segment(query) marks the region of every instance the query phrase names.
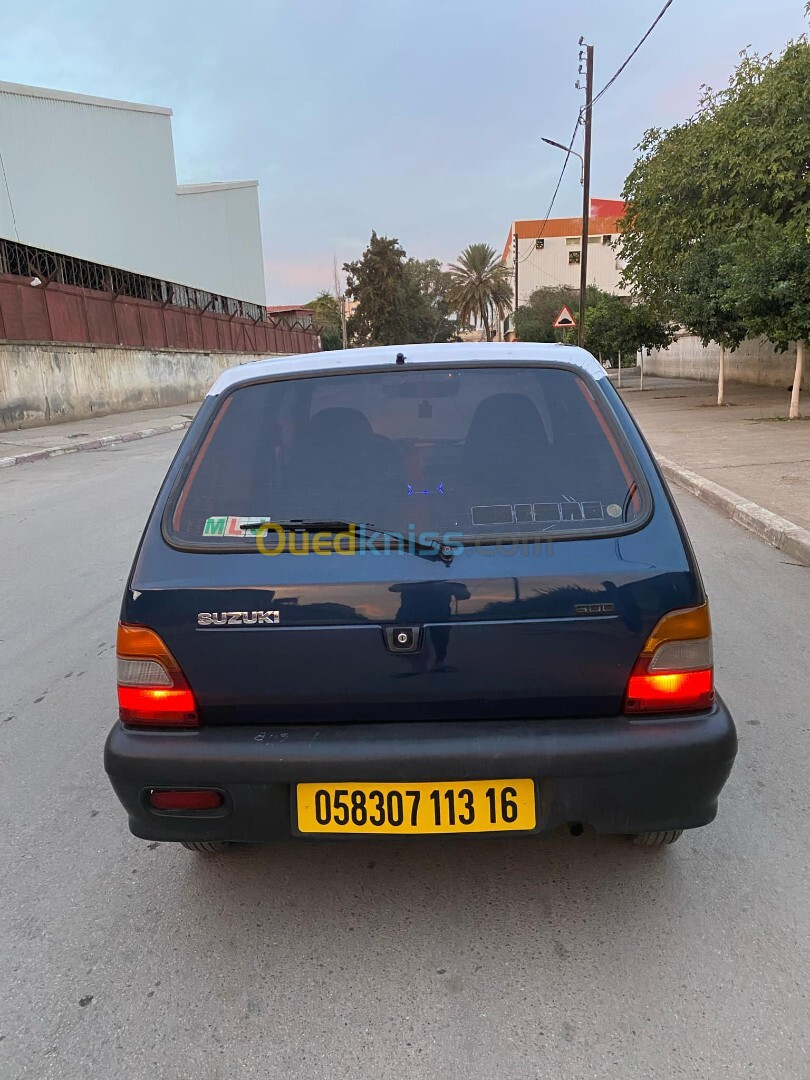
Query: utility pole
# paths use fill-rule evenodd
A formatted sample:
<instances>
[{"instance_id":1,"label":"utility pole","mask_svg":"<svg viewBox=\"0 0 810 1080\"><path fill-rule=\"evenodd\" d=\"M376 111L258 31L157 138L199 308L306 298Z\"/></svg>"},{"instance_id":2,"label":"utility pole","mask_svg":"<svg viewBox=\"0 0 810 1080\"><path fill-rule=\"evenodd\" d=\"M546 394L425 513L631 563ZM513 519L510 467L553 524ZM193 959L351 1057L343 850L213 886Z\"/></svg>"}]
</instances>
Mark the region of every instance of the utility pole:
<instances>
[{"instance_id":1,"label":"utility pole","mask_svg":"<svg viewBox=\"0 0 810 1080\"><path fill-rule=\"evenodd\" d=\"M581 348L584 343L588 257L589 231L591 146L594 46L586 45L586 101L584 111L584 121L585 129L583 163L583 200L580 269L580 286L578 332L578 344Z\"/></svg>"},{"instance_id":2,"label":"utility pole","mask_svg":"<svg viewBox=\"0 0 810 1080\"><path fill-rule=\"evenodd\" d=\"M515 325L515 321L519 303L519 250L517 228L517 223L513 222L514 240L514 265L515 287L514 310L512 322L513 322L513 331L515 334L515 339L517 339Z\"/></svg>"},{"instance_id":3,"label":"utility pole","mask_svg":"<svg viewBox=\"0 0 810 1080\"><path fill-rule=\"evenodd\" d=\"M346 316L345 295L341 294L339 287L339 283L336 256L333 255L333 265L334 279L335 299L338 304L340 313L342 337L342 347L345 351L348 347L347 342L347 323Z\"/></svg>"}]
</instances>

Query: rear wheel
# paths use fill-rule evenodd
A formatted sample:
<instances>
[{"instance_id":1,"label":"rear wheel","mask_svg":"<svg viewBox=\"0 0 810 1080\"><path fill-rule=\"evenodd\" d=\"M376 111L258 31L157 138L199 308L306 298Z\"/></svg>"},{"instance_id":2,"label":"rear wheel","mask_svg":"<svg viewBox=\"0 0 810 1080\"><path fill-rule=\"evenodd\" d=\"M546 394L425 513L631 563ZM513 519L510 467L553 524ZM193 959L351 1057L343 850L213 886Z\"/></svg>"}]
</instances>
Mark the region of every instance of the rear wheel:
<instances>
[{"instance_id":1,"label":"rear wheel","mask_svg":"<svg viewBox=\"0 0 810 1080\"><path fill-rule=\"evenodd\" d=\"M182 846L188 850L203 853L223 853L231 851L236 847L235 843L228 841L208 841L190 842L183 841Z\"/></svg>"},{"instance_id":2,"label":"rear wheel","mask_svg":"<svg viewBox=\"0 0 810 1080\"><path fill-rule=\"evenodd\" d=\"M660 847L674 844L681 836L684 830L680 829L675 830L646 832L634 835L634 843L639 846L648 847Z\"/></svg>"}]
</instances>

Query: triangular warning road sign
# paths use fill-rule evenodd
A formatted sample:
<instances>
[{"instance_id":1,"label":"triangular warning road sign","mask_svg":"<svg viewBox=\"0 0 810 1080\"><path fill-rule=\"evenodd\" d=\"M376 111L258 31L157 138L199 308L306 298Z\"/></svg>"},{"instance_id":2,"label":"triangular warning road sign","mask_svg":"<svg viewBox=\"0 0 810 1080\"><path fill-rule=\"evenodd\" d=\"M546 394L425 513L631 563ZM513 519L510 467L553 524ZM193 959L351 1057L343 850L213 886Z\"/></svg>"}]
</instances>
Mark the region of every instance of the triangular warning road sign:
<instances>
[{"instance_id":1,"label":"triangular warning road sign","mask_svg":"<svg viewBox=\"0 0 810 1080\"><path fill-rule=\"evenodd\" d=\"M553 328L569 328L577 326L576 321L572 313L568 307L564 306L559 314L553 324Z\"/></svg>"}]
</instances>

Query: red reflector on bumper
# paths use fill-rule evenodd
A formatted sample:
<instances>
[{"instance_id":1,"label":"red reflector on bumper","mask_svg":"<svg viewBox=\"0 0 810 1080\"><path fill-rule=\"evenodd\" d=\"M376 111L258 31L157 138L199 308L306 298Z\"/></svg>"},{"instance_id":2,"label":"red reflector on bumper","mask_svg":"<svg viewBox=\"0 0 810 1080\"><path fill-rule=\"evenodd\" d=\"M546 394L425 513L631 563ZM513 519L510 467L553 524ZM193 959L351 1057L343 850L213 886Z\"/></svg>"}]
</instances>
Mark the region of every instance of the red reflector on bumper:
<instances>
[{"instance_id":1,"label":"red reflector on bumper","mask_svg":"<svg viewBox=\"0 0 810 1080\"><path fill-rule=\"evenodd\" d=\"M208 790L165 790L163 791L152 791L149 796L149 803L156 809L168 811L187 810L207 810L219 808L223 803L223 798L220 792Z\"/></svg>"},{"instance_id":2,"label":"red reflector on bumper","mask_svg":"<svg viewBox=\"0 0 810 1080\"><path fill-rule=\"evenodd\" d=\"M176 726L195 727L199 725L195 712L195 702L191 690L187 688L149 688L126 686L118 686L118 697L121 722L136 725Z\"/></svg>"},{"instance_id":3,"label":"red reflector on bumper","mask_svg":"<svg viewBox=\"0 0 810 1080\"><path fill-rule=\"evenodd\" d=\"M713 669L695 671L654 674L632 674L628 683L624 712L630 713L709 708L714 702Z\"/></svg>"}]
</instances>

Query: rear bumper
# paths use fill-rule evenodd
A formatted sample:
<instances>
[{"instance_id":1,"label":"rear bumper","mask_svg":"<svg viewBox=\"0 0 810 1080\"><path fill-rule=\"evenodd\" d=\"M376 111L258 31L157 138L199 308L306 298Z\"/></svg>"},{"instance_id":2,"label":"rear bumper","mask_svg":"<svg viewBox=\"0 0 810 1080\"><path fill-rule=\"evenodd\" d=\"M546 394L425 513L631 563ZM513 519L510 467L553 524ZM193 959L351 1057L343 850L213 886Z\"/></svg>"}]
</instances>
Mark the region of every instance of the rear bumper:
<instances>
[{"instance_id":1,"label":"rear bumper","mask_svg":"<svg viewBox=\"0 0 810 1080\"><path fill-rule=\"evenodd\" d=\"M548 831L568 822L580 822L604 833L626 833L696 827L709 823L716 816L718 796L731 770L737 747L735 724L720 699L710 711L681 718L480 721L278 727L232 726L173 733L130 730L116 724L105 746L105 766L135 835L150 840L226 840L262 842L297 834L293 804L294 784L306 781L414 781L533 777L538 781L538 832ZM146 795L152 787L215 787L225 793L223 809L205 814L162 814L148 808Z\"/></svg>"}]
</instances>

